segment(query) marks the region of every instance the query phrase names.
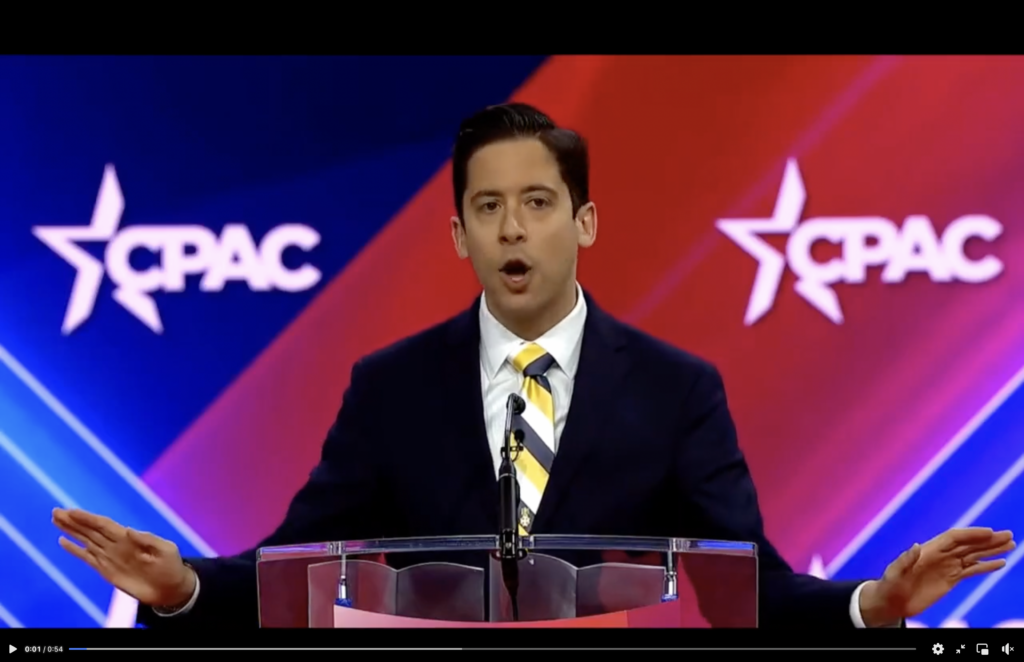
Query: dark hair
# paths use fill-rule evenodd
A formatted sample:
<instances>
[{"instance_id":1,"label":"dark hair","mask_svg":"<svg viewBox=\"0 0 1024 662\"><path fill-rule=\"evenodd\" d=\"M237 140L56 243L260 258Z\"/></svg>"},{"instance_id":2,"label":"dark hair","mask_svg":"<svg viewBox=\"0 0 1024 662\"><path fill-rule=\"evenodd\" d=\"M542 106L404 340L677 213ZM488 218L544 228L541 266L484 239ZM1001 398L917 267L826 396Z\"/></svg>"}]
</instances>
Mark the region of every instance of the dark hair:
<instances>
[{"instance_id":1,"label":"dark hair","mask_svg":"<svg viewBox=\"0 0 1024 662\"><path fill-rule=\"evenodd\" d=\"M584 139L574 131L558 127L549 116L529 105L521 103L510 103L489 107L462 121L453 149L453 188L456 208L459 218L463 219L463 198L467 184L467 169L469 160L480 148L496 142L519 138L536 138L550 150L559 165L560 174L569 191L574 216L581 207L589 202L589 163L588 148Z\"/></svg>"}]
</instances>

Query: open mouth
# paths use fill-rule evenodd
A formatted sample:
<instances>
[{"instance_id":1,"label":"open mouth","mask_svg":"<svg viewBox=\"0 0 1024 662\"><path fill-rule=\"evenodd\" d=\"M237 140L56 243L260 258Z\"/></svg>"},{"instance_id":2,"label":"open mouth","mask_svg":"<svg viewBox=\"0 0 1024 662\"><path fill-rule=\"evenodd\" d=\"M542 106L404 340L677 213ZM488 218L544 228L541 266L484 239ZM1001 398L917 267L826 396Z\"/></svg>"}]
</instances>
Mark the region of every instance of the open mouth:
<instances>
[{"instance_id":1,"label":"open mouth","mask_svg":"<svg viewBox=\"0 0 1024 662\"><path fill-rule=\"evenodd\" d=\"M507 280L515 284L519 284L524 282L531 269L527 263L519 259L513 259L508 261L502 266L500 270Z\"/></svg>"}]
</instances>

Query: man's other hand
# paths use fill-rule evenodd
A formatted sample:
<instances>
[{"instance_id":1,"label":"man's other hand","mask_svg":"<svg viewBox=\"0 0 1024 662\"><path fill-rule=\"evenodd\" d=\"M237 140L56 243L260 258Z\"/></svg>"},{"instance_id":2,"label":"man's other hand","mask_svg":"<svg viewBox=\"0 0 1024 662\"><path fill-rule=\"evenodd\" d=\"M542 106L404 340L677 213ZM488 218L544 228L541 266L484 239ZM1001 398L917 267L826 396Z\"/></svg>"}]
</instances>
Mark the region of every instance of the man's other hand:
<instances>
[{"instance_id":1,"label":"man's other hand","mask_svg":"<svg viewBox=\"0 0 1024 662\"><path fill-rule=\"evenodd\" d=\"M881 580L869 582L860 594L860 606L863 619L867 627L883 627L897 624L903 619L917 616L944 596L963 579L997 571L1006 565L1005 559L995 557L1005 554L1016 548L1011 531L997 532L989 528L972 527L948 530L922 545L916 544L888 566Z\"/></svg>"},{"instance_id":2,"label":"man's other hand","mask_svg":"<svg viewBox=\"0 0 1024 662\"><path fill-rule=\"evenodd\" d=\"M146 605L174 609L186 605L195 590L196 578L194 571L184 564L177 547L174 543L151 534L127 528L108 518L77 509L67 510L58 508L53 511L52 521L67 537L61 537L58 542L65 550L88 564L112 585Z\"/></svg>"}]
</instances>

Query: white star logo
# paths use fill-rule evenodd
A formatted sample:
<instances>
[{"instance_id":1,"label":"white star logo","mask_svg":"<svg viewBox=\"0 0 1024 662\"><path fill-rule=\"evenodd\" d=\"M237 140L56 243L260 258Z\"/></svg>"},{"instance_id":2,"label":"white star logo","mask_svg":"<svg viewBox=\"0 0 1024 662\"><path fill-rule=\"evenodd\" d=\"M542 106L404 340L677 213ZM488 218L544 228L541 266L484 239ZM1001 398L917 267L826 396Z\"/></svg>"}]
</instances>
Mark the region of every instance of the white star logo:
<instances>
[{"instance_id":1,"label":"white star logo","mask_svg":"<svg viewBox=\"0 0 1024 662\"><path fill-rule=\"evenodd\" d=\"M92 313L104 274L103 263L93 257L76 243L83 241L109 241L117 232L124 208L124 197L113 165L106 165L90 224L86 226L56 226L34 227L32 233L77 270L61 330L66 336L78 328Z\"/></svg>"},{"instance_id":2,"label":"white star logo","mask_svg":"<svg viewBox=\"0 0 1024 662\"><path fill-rule=\"evenodd\" d=\"M786 265L786 257L758 236L764 234L788 235L798 226L806 200L806 190L797 161L791 157L787 162L773 213L770 218L719 219L715 226L746 252L757 260L759 264L743 322L749 326L761 319L773 306ZM843 323L843 315L836 292L826 284L800 279L794 287L800 295L836 324Z\"/></svg>"},{"instance_id":3,"label":"white star logo","mask_svg":"<svg viewBox=\"0 0 1024 662\"><path fill-rule=\"evenodd\" d=\"M66 335L73 332L91 316L104 275L104 265L80 246L77 242L90 241L110 241L117 233L125 205L124 197L113 165L108 164L105 168L90 224L86 226L42 226L31 229L34 235L77 270L61 330ZM164 330L155 301L145 293L117 287L113 293L113 298L158 334Z\"/></svg>"}]
</instances>

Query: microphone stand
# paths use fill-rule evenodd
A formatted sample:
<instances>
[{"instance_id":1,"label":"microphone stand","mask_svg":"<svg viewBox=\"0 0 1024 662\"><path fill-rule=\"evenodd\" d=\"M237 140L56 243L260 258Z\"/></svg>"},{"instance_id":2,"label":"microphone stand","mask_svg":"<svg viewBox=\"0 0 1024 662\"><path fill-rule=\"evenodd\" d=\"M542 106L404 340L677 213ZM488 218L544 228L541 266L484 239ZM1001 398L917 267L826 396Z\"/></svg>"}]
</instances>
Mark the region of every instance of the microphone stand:
<instances>
[{"instance_id":1,"label":"microphone stand","mask_svg":"<svg viewBox=\"0 0 1024 662\"><path fill-rule=\"evenodd\" d=\"M510 599L513 621L519 621L518 595L519 577L519 562L527 553L522 549L518 529L518 514L520 502L519 486L514 461L515 455L521 447L523 432L519 430L512 431L513 417L521 414L525 409L525 402L519 395L512 393L507 400L502 453L498 474L499 502L499 557L504 584ZM512 439L514 433L517 438L514 446Z\"/></svg>"}]
</instances>

